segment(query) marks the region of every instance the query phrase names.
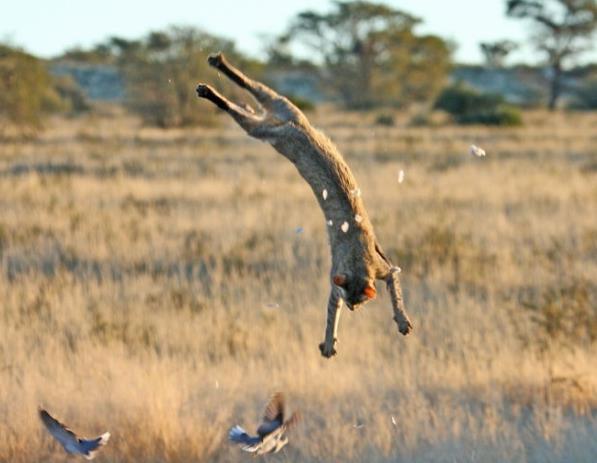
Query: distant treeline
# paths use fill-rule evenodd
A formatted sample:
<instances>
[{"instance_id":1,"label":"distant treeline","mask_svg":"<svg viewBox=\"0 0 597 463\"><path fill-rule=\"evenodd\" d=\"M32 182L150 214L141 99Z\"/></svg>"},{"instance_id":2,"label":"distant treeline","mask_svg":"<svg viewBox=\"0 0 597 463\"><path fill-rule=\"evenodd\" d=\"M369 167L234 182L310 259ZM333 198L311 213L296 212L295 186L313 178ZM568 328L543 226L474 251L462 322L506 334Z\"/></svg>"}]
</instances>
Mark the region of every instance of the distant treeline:
<instances>
[{"instance_id":1,"label":"distant treeline","mask_svg":"<svg viewBox=\"0 0 597 463\"><path fill-rule=\"evenodd\" d=\"M114 36L88 49L72 49L49 62L42 61L17 48L4 45L0 46L0 121L32 128L40 127L45 115L55 112L76 113L90 109L90 99L102 99L102 85L109 81L116 90L107 99L122 103L131 111L141 116L145 123L161 127L202 125L214 123L213 109L197 105L194 89L198 79L212 79L216 86L239 99L244 97L208 69L206 59L209 52L222 51L250 75L270 83L307 110L323 99L353 110L380 108L407 108L414 104L430 109L435 107L449 112L460 123L512 124L521 118L512 116L516 110L505 104L504 95L519 104L539 104L550 90L550 105L553 101L553 68L512 71L503 67L503 60L516 45L508 41L480 44L488 64L484 67L455 67L452 58L453 45L436 35L416 33L421 20L403 11L378 3L362 1L335 1L327 13L304 11L293 18L285 32L270 41L266 48L266 59L261 61L245 56L236 49L234 42L191 27L172 27L166 30L152 32L134 41ZM568 90L569 104L589 109L597 107L597 66L587 66L574 75L569 72L557 76L558 96Z\"/></svg>"}]
</instances>

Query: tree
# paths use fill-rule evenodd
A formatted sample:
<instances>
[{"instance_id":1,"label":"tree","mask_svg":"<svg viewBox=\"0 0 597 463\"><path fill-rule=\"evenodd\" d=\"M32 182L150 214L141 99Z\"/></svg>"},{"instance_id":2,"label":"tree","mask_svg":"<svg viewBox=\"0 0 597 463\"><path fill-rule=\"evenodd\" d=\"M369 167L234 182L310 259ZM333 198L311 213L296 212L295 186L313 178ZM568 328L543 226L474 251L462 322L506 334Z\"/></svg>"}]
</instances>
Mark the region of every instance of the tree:
<instances>
[{"instance_id":1,"label":"tree","mask_svg":"<svg viewBox=\"0 0 597 463\"><path fill-rule=\"evenodd\" d=\"M310 60L321 65L324 82L336 93L344 104L351 108L365 108L377 105L396 105L431 99L440 91L449 68L450 56L448 46L441 38L432 35L418 36L414 33L414 28L420 21L411 15L383 4L364 1L335 1L331 12L322 14L312 11L305 11L297 15L286 33L280 38L281 42L289 43L298 41L310 50Z\"/></svg>"},{"instance_id":2,"label":"tree","mask_svg":"<svg viewBox=\"0 0 597 463\"><path fill-rule=\"evenodd\" d=\"M208 111L198 106L195 91L197 79L211 72L206 61L208 52L222 50L245 66L251 63L239 56L232 42L189 27L172 27L165 31L153 31L140 40L129 40L113 36L106 45L124 76L127 94L127 106L142 117L146 123L162 127L186 126L200 124L210 124L214 119L214 111Z\"/></svg>"},{"instance_id":3,"label":"tree","mask_svg":"<svg viewBox=\"0 0 597 463\"><path fill-rule=\"evenodd\" d=\"M112 54L112 50L108 44L100 44L91 49L86 50L78 46L73 48L68 49L57 58L58 60L97 64L102 64L111 63L113 58Z\"/></svg>"},{"instance_id":4,"label":"tree","mask_svg":"<svg viewBox=\"0 0 597 463\"><path fill-rule=\"evenodd\" d=\"M537 30L534 39L537 48L547 54L547 62L550 69L549 84L549 97L548 106L551 111L555 108L562 89L562 76L564 72L564 68L568 61L590 48L592 45L591 41L597 24L597 4L595 0L506 0L506 15L515 18L530 19L536 24Z\"/></svg>"},{"instance_id":5,"label":"tree","mask_svg":"<svg viewBox=\"0 0 597 463\"><path fill-rule=\"evenodd\" d=\"M514 42L509 40L500 40L495 42L484 42L480 43L480 47L485 59L487 66L495 68L502 67L505 59L510 53L519 46Z\"/></svg>"}]
</instances>

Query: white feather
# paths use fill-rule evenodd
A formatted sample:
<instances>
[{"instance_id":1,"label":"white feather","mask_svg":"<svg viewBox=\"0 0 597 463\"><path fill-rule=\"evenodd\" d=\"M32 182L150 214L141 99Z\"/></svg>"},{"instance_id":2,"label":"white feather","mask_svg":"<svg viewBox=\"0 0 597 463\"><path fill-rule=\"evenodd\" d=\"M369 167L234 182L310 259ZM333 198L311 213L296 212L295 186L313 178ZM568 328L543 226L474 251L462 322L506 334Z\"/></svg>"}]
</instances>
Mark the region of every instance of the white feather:
<instances>
[{"instance_id":1,"label":"white feather","mask_svg":"<svg viewBox=\"0 0 597 463\"><path fill-rule=\"evenodd\" d=\"M473 145L470 146L469 150L469 154L470 154L477 157L482 157L486 156L486 154L485 150L473 144Z\"/></svg>"}]
</instances>

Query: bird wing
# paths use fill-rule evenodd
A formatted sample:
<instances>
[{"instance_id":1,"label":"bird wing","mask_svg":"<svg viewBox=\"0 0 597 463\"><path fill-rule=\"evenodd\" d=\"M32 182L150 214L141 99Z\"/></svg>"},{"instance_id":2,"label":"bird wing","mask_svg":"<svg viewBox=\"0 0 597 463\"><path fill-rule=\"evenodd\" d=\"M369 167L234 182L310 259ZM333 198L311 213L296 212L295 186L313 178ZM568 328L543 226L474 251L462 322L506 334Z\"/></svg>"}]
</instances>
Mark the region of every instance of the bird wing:
<instances>
[{"instance_id":1,"label":"bird wing","mask_svg":"<svg viewBox=\"0 0 597 463\"><path fill-rule=\"evenodd\" d=\"M262 423L257 430L258 435L262 437L270 433L283 424L284 420L284 416L285 400L283 394L277 391L271 398L266 407Z\"/></svg>"},{"instance_id":2,"label":"bird wing","mask_svg":"<svg viewBox=\"0 0 597 463\"><path fill-rule=\"evenodd\" d=\"M288 420L284 422L284 426L285 430L289 430L296 426L301 420L301 416L300 412L295 411Z\"/></svg>"},{"instance_id":3,"label":"bird wing","mask_svg":"<svg viewBox=\"0 0 597 463\"><path fill-rule=\"evenodd\" d=\"M242 449L248 451L252 451L246 449L252 448L261 442L261 438L256 436L250 436L241 426L237 425L231 428L228 433L228 437L230 441L241 444L243 445Z\"/></svg>"},{"instance_id":4,"label":"bird wing","mask_svg":"<svg viewBox=\"0 0 597 463\"><path fill-rule=\"evenodd\" d=\"M228 438L233 442L239 443L246 444L250 438L247 432L240 426L236 425L231 428L228 433Z\"/></svg>"},{"instance_id":5,"label":"bird wing","mask_svg":"<svg viewBox=\"0 0 597 463\"><path fill-rule=\"evenodd\" d=\"M76 446L79 440L76 434L58 420L54 418L45 410L40 408L39 413L40 418L52 436L64 446Z\"/></svg>"},{"instance_id":6,"label":"bird wing","mask_svg":"<svg viewBox=\"0 0 597 463\"><path fill-rule=\"evenodd\" d=\"M79 439L79 447L81 452L86 459L90 460L94 458L99 448L106 444L110 437L110 433L107 432L96 438L87 440L88 439Z\"/></svg>"}]
</instances>

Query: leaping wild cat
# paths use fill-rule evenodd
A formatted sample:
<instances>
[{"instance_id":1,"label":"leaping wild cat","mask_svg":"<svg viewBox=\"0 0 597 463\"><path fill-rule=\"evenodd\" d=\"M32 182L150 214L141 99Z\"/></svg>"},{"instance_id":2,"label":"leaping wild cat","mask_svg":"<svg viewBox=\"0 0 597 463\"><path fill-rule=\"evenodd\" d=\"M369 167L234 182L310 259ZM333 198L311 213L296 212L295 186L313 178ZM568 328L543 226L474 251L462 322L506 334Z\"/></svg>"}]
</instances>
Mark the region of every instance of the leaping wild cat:
<instances>
[{"instance_id":1,"label":"leaping wild cat","mask_svg":"<svg viewBox=\"0 0 597 463\"><path fill-rule=\"evenodd\" d=\"M252 137L268 142L280 153L292 162L312 189L325 215L332 255L331 281L332 285L328 303L325 341L319 345L322 355L329 358L336 353L338 323L343 301L352 311L376 296L375 279L385 280L390 295L394 316L399 332L405 335L411 331L412 325L405 310L398 275L400 269L392 265L381 249L376 239L355 178L339 151L325 135L313 127L303 113L287 99L261 83L249 78L227 62L223 54L209 55L208 63L251 94L263 108L262 114L257 114L249 107L242 107L228 100L207 84L199 84L196 90L199 97L207 99L226 112Z\"/></svg>"}]
</instances>

